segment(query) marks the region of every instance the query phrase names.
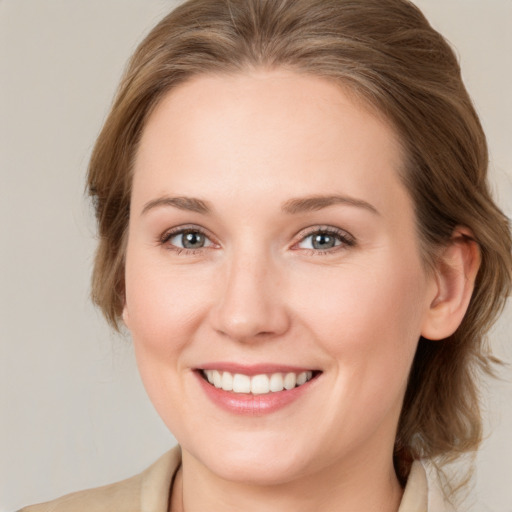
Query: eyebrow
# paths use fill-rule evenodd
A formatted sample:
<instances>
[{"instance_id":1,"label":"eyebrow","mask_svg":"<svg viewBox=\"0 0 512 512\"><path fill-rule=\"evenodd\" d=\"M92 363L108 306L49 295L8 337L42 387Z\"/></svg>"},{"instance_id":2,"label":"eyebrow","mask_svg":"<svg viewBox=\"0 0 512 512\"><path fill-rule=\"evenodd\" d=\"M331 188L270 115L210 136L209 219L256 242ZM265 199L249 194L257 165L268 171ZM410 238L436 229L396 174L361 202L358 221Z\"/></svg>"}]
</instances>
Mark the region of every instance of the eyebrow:
<instances>
[{"instance_id":1,"label":"eyebrow","mask_svg":"<svg viewBox=\"0 0 512 512\"><path fill-rule=\"evenodd\" d=\"M145 214L149 211L155 208L165 206L171 206L182 210L194 212L202 214L209 214L212 209L206 201L191 197L171 197L165 196L150 201L145 204L142 210L142 214Z\"/></svg>"},{"instance_id":2,"label":"eyebrow","mask_svg":"<svg viewBox=\"0 0 512 512\"><path fill-rule=\"evenodd\" d=\"M366 209L372 213L380 215L377 209L372 205L366 201L346 196L336 195L317 195L300 198L294 198L286 201L282 206L282 211L289 214L295 214L320 210L336 204L342 204ZM211 213L212 209L208 202L197 198L181 196L177 197L164 196L145 203L141 214L145 214L149 211L158 207L164 207L169 206L177 208L181 210L203 214L207 214Z\"/></svg>"},{"instance_id":3,"label":"eyebrow","mask_svg":"<svg viewBox=\"0 0 512 512\"><path fill-rule=\"evenodd\" d=\"M282 209L285 213L296 214L311 211L317 211L330 206L338 204L342 204L365 209L376 215L380 215L377 209L371 204L363 200L358 199L346 196L336 195L316 195L307 197L292 199L289 200L284 203Z\"/></svg>"}]
</instances>

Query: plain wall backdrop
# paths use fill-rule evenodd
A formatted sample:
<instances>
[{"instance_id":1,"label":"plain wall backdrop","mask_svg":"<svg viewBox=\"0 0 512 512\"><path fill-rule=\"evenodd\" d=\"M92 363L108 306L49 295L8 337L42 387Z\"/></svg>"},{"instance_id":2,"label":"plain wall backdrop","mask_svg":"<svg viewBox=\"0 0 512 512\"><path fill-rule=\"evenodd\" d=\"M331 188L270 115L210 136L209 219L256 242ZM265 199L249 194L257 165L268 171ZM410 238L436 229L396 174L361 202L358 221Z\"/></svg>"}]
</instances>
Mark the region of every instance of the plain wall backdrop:
<instances>
[{"instance_id":1,"label":"plain wall backdrop","mask_svg":"<svg viewBox=\"0 0 512 512\"><path fill-rule=\"evenodd\" d=\"M130 340L113 335L89 300L89 280L95 244L95 229L89 204L84 197L84 178L90 151L107 112L126 61L146 32L178 2L158 0L0 0L0 512L12 511L24 505L47 500L72 491L116 481L139 472L175 443L146 397L136 370ZM431 21L458 50L466 82L488 135L491 154L491 178L498 203L507 214L512 215L512 0L416 0ZM512 380L510 368L503 369L503 380L488 383L483 392L488 436L477 458L471 512L512 512ZM509 333L512 325L512 307L508 308L491 336L495 354L512 362L512 350Z\"/></svg>"}]
</instances>

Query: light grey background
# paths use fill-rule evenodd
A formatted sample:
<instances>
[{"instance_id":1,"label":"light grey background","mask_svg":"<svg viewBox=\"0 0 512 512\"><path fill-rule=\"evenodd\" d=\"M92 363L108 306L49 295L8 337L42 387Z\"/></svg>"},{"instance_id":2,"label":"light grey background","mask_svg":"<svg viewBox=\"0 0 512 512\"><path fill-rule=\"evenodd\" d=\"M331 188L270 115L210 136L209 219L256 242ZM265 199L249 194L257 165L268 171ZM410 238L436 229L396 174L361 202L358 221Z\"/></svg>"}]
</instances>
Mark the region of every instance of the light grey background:
<instances>
[{"instance_id":1,"label":"light grey background","mask_svg":"<svg viewBox=\"0 0 512 512\"><path fill-rule=\"evenodd\" d=\"M95 242L90 208L84 198L84 176L91 147L104 119L125 62L145 33L177 2L160 0L0 0L0 512L5 512L75 490L115 481L139 472L175 442L147 400L136 371L130 341L112 335L97 311L88 303L89 279ZM490 140L493 185L499 202L508 215L512 214L512 0L417 0L431 21L458 49L466 80ZM512 512L512 371L503 371L504 381L490 383L485 394L487 437L478 459L471 511ZM510 306L492 335L496 354L512 361L510 335L512 312Z\"/></svg>"}]
</instances>

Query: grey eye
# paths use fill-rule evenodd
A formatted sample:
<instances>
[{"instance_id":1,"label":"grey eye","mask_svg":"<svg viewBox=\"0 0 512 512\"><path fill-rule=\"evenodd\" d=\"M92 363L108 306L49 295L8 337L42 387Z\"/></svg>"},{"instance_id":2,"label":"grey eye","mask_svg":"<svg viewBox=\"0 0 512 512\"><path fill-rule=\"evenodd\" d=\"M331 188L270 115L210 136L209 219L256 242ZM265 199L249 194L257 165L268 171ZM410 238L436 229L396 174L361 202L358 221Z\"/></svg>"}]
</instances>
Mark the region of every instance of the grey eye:
<instances>
[{"instance_id":1,"label":"grey eye","mask_svg":"<svg viewBox=\"0 0 512 512\"><path fill-rule=\"evenodd\" d=\"M202 233L194 232L189 232L182 235L182 243L184 248L188 248L192 249L199 248L203 247L205 243L205 237Z\"/></svg>"},{"instance_id":2,"label":"grey eye","mask_svg":"<svg viewBox=\"0 0 512 512\"><path fill-rule=\"evenodd\" d=\"M340 236L336 234L327 232L317 232L311 234L307 236L298 244L300 248L304 249L327 250L331 249L337 246L341 245L342 241Z\"/></svg>"},{"instance_id":3,"label":"grey eye","mask_svg":"<svg viewBox=\"0 0 512 512\"><path fill-rule=\"evenodd\" d=\"M182 232L177 233L169 238L169 243L179 248L188 249L198 249L206 247L211 245L211 241L204 234L199 231L195 230L187 230Z\"/></svg>"},{"instance_id":4,"label":"grey eye","mask_svg":"<svg viewBox=\"0 0 512 512\"><path fill-rule=\"evenodd\" d=\"M335 247L337 242L336 238L332 235L325 233L321 233L312 235L312 240L311 244L314 249L329 249Z\"/></svg>"}]
</instances>

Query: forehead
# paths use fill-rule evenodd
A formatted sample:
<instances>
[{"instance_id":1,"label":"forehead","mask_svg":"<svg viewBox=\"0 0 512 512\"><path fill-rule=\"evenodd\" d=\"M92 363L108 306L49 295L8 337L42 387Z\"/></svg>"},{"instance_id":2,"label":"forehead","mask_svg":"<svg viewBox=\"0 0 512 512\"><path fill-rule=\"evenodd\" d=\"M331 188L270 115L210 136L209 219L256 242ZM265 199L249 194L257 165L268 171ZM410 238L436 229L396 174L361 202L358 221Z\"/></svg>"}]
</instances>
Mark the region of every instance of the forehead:
<instances>
[{"instance_id":1,"label":"forehead","mask_svg":"<svg viewBox=\"0 0 512 512\"><path fill-rule=\"evenodd\" d=\"M200 192L227 194L237 191L255 194L259 191L279 196L285 189L298 195L331 192L356 195L369 194L378 204L386 200L374 192L398 182L402 159L399 140L389 123L340 86L326 79L285 70L269 71L261 70L236 74L198 76L167 93L148 118L135 160L134 198L170 192L197 196Z\"/></svg>"}]
</instances>

